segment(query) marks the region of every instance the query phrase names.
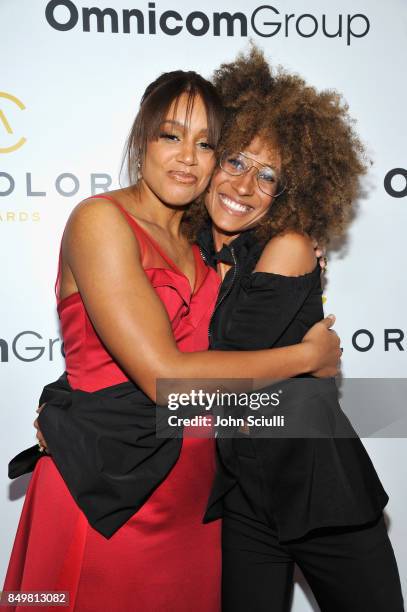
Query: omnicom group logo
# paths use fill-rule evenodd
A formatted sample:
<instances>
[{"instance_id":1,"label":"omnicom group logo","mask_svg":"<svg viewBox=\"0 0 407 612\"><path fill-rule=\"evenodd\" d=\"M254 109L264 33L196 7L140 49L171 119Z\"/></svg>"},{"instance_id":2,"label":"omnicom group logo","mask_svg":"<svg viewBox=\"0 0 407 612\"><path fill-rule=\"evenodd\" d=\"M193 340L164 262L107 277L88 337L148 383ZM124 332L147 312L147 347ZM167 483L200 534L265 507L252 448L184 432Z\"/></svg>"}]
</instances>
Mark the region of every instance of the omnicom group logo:
<instances>
[{"instance_id":1,"label":"omnicom group logo","mask_svg":"<svg viewBox=\"0 0 407 612\"><path fill-rule=\"evenodd\" d=\"M214 12L194 11L188 13L180 8L161 11L155 2L148 2L142 7L130 7L125 9L90 7L83 7L70 0L52 0L46 5L45 16L49 25L56 30L63 32L78 29L84 32L142 35L154 35L161 33L170 36L175 36L185 32L194 37L211 36L218 36L238 37L257 36L269 38L274 36L312 38L318 35L330 39L341 38L349 47L354 39L366 37L370 29L370 22L367 16L361 13L347 14L303 13L283 12L275 6L266 4L260 5L249 12L231 11ZM288 8L284 2L284 10Z\"/></svg>"}]
</instances>

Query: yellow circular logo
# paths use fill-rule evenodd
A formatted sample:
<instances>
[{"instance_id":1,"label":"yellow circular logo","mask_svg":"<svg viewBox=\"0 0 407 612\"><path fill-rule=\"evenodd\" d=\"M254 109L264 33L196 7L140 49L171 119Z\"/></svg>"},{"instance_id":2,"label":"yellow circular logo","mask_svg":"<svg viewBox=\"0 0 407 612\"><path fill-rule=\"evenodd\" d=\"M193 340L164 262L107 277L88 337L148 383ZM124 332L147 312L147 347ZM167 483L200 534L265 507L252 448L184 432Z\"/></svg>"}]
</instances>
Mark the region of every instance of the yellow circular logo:
<instances>
[{"instance_id":1,"label":"yellow circular logo","mask_svg":"<svg viewBox=\"0 0 407 612\"><path fill-rule=\"evenodd\" d=\"M11 94L4 92L0 92L0 123L8 134L15 134L7 118L5 113L2 109L1 106L3 99L10 101L14 104L21 110L25 110L25 105L16 97ZM24 145L26 141L26 137L21 137L16 143L10 146L6 147L0 147L0 153L10 153L15 151L20 148Z\"/></svg>"}]
</instances>

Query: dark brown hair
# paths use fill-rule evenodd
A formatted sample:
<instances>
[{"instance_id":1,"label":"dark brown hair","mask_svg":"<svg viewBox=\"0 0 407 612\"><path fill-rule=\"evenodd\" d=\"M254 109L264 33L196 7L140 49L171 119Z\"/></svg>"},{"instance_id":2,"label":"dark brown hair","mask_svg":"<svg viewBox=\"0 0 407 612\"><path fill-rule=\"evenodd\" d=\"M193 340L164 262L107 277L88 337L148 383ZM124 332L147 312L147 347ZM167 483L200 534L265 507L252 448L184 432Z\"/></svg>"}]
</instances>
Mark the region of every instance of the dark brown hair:
<instances>
[{"instance_id":1,"label":"dark brown hair","mask_svg":"<svg viewBox=\"0 0 407 612\"><path fill-rule=\"evenodd\" d=\"M137 183L139 166L143 160L148 142L158 138L160 130L160 125L164 120L170 106L175 100L175 107L180 96L184 93L188 94L186 114L186 120L189 120L196 95L200 96L205 106L208 122L208 141L212 146L216 147L220 135L223 118L223 106L214 85L195 72L191 71L186 72L179 70L162 74L146 88L140 104L140 108L132 126L126 145L123 163L126 163L128 175L131 183Z\"/></svg>"},{"instance_id":2,"label":"dark brown hair","mask_svg":"<svg viewBox=\"0 0 407 612\"><path fill-rule=\"evenodd\" d=\"M257 134L268 144L277 148L281 156L283 180L286 186L285 191L271 203L270 213L262 219L256 229L256 234L262 241L270 239L274 235L290 230L309 234L322 245L343 231L360 189L360 178L366 171L367 165L363 147L354 130L354 123L348 113L348 108L340 94L334 91L317 92L315 88L308 85L299 76L290 74L281 69L272 71L260 50L253 47L247 56L239 55L235 61L221 66L215 73L213 81L220 95L226 111L226 117L218 147L219 152L226 149L235 152L242 151ZM188 217L194 220L191 230L197 232L207 215L202 204L194 203Z\"/></svg>"}]
</instances>

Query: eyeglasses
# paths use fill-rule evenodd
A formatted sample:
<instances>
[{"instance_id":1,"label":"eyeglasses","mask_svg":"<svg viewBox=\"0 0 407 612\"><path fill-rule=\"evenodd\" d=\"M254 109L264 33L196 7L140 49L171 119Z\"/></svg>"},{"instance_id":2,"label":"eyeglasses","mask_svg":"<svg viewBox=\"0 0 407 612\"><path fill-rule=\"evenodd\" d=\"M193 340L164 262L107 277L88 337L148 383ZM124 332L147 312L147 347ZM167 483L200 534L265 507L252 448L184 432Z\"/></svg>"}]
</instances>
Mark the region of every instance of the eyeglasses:
<instances>
[{"instance_id":1,"label":"eyeglasses","mask_svg":"<svg viewBox=\"0 0 407 612\"><path fill-rule=\"evenodd\" d=\"M241 152L236 153L232 153L228 151L224 151L221 156L220 161L220 167L227 173L233 176L240 176L250 171L256 164L260 166L257 170L256 176L259 189L264 193L270 196L277 197L283 193L285 186L280 177L277 170L260 162Z\"/></svg>"}]
</instances>

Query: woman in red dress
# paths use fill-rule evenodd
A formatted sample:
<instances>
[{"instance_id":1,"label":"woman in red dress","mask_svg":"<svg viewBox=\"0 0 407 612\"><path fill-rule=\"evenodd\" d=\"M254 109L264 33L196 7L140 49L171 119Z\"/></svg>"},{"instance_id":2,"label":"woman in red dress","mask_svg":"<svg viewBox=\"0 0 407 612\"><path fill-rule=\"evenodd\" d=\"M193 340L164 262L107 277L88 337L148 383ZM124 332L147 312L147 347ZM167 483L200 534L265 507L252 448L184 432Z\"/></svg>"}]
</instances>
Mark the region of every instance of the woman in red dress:
<instances>
[{"instance_id":1,"label":"woman in red dress","mask_svg":"<svg viewBox=\"0 0 407 612\"><path fill-rule=\"evenodd\" d=\"M194 378L198 371L201 378L228 377L288 377L303 372L335 373L339 341L327 331L331 323L318 323L300 345L258 352L207 352L209 319L216 299L219 280L215 272L204 265L196 246L191 246L183 231L183 216L187 205L205 190L215 163L214 148L220 133L221 107L213 86L194 73L175 72L163 75L147 88L129 139L130 170L138 175L134 185L107 196L85 200L72 212L63 237L57 287L58 308L65 348L68 379L72 388L92 392L132 380L154 401L157 378ZM108 539L92 528L70 494L51 456L39 460L28 490L5 583L4 591L69 591L69 609L84 612L176 611L217 612L220 608L220 523L201 524L215 471L213 438L184 438L178 461L136 514Z\"/></svg>"}]
</instances>

